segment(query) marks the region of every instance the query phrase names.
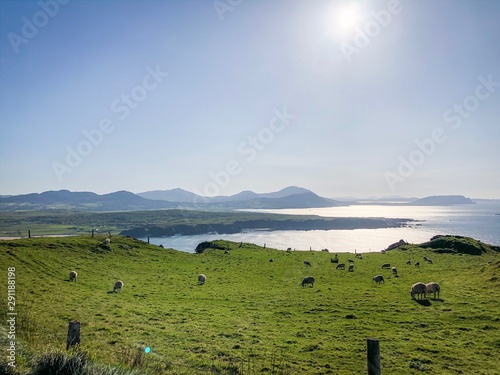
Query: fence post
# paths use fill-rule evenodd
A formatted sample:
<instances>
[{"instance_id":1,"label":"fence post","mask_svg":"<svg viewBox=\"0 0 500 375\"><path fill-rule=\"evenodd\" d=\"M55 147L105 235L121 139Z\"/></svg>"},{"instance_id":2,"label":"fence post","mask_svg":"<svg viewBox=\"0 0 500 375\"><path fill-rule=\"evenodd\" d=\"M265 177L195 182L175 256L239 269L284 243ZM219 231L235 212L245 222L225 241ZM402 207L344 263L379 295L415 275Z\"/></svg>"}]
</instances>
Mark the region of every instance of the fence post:
<instances>
[{"instance_id":1,"label":"fence post","mask_svg":"<svg viewBox=\"0 0 500 375\"><path fill-rule=\"evenodd\" d=\"M80 322L74 321L70 322L69 321L66 349L67 350L72 346L80 344Z\"/></svg>"},{"instance_id":2,"label":"fence post","mask_svg":"<svg viewBox=\"0 0 500 375\"><path fill-rule=\"evenodd\" d=\"M150 244L150 238L148 235L147 239L147 243Z\"/></svg>"},{"instance_id":3,"label":"fence post","mask_svg":"<svg viewBox=\"0 0 500 375\"><path fill-rule=\"evenodd\" d=\"M92 230L91 234L92 232L91 237L94 237L94 229L92 229Z\"/></svg>"},{"instance_id":4,"label":"fence post","mask_svg":"<svg viewBox=\"0 0 500 375\"><path fill-rule=\"evenodd\" d=\"M28 230L28 237L30 240L31 236L31 232L32 231Z\"/></svg>"},{"instance_id":5,"label":"fence post","mask_svg":"<svg viewBox=\"0 0 500 375\"><path fill-rule=\"evenodd\" d=\"M380 366L380 357L379 344L379 340L374 338L367 338L367 365L368 375L381 375Z\"/></svg>"}]
</instances>

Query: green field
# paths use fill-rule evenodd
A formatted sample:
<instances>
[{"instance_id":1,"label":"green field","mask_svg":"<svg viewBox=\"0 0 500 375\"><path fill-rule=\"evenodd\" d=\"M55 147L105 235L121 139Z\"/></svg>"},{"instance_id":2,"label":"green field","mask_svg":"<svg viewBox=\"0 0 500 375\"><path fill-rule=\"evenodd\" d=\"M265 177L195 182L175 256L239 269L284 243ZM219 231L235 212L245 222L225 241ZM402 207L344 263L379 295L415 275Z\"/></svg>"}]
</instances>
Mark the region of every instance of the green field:
<instances>
[{"instance_id":1,"label":"green field","mask_svg":"<svg viewBox=\"0 0 500 375\"><path fill-rule=\"evenodd\" d=\"M112 236L109 250L100 245L104 237L81 236L62 238L36 238L0 242L0 261L3 276L0 285L1 304L0 345L6 347L7 267L15 267L16 278L17 346L17 370L20 374L29 373L32 359L48 351L65 351L68 321L77 320L83 325L81 349L96 363L137 368L141 373L160 374L366 374L366 338L372 337L380 339L382 374L500 374L500 253L491 250L479 256L438 253L411 245L384 253L367 253L359 260L352 254L338 254L341 263L354 258L355 272L336 270L331 253L303 251L288 252L262 248L255 245L217 241L218 249L207 249L203 254L193 254L162 248L121 236ZM420 303L411 299L408 289L417 281L441 283L441 297ZM300 287L301 279L309 274L317 279L314 287ZM399 268L399 278L380 267L385 262ZM121 293L112 293L113 283L120 278L125 284ZM385 284L377 285L371 279L377 273L385 276ZM77 283L67 281L70 269L78 272ZM206 285L198 285L197 276L200 272L207 276ZM421 268L406 264L407 259L421 262ZM423 255L432 258L433 264L423 263ZM312 267L305 266L303 260L310 260ZM146 347L152 348L150 353L143 352Z\"/></svg>"}]
</instances>

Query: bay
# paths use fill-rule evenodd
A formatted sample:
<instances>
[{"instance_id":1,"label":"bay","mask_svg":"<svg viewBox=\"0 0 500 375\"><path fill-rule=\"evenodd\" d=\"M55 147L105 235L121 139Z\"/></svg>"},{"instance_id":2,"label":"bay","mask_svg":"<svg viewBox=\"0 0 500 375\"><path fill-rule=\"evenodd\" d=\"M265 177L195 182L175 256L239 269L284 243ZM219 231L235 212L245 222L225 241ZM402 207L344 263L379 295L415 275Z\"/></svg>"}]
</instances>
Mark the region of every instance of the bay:
<instances>
[{"instance_id":1,"label":"bay","mask_svg":"<svg viewBox=\"0 0 500 375\"><path fill-rule=\"evenodd\" d=\"M247 242L283 250L290 248L298 250L318 250L327 249L331 252L356 252L361 253L379 251L385 248L389 245L402 239L411 243L419 243L427 241L435 235L440 234L458 235L472 237L490 244L500 246L500 201L480 202L474 205L444 206L357 205L337 207L301 209L261 210L246 210L246 211L295 215L316 215L326 217L369 217L402 218L417 220L406 227L399 228L337 230L283 231L251 231L234 234L213 234L156 238L150 238L150 243L193 253L197 243L219 239L224 239L237 242Z\"/></svg>"}]
</instances>

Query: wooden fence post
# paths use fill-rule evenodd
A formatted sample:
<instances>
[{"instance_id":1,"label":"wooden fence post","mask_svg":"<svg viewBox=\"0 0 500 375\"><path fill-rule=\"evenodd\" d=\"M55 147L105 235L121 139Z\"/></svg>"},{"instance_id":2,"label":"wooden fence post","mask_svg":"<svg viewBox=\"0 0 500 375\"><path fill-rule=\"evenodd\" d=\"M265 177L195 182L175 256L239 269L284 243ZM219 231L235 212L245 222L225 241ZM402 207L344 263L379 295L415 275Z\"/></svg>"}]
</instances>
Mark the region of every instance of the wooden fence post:
<instances>
[{"instance_id":1,"label":"wooden fence post","mask_svg":"<svg viewBox=\"0 0 500 375\"><path fill-rule=\"evenodd\" d=\"M91 234L92 232L91 237L94 237L94 229L92 229L92 230Z\"/></svg>"},{"instance_id":2,"label":"wooden fence post","mask_svg":"<svg viewBox=\"0 0 500 375\"><path fill-rule=\"evenodd\" d=\"M32 231L28 230L28 238L31 238L31 232Z\"/></svg>"},{"instance_id":3,"label":"wooden fence post","mask_svg":"<svg viewBox=\"0 0 500 375\"><path fill-rule=\"evenodd\" d=\"M66 349L67 350L72 346L80 344L80 322L74 321L70 322L69 321Z\"/></svg>"},{"instance_id":4,"label":"wooden fence post","mask_svg":"<svg viewBox=\"0 0 500 375\"><path fill-rule=\"evenodd\" d=\"M150 244L150 238L148 235L147 239L147 243Z\"/></svg>"},{"instance_id":5,"label":"wooden fence post","mask_svg":"<svg viewBox=\"0 0 500 375\"><path fill-rule=\"evenodd\" d=\"M368 375L381 375L380 366L380 361L379 340L372 338L367 338L367 365Z\"/></svg>"}]
</instances>

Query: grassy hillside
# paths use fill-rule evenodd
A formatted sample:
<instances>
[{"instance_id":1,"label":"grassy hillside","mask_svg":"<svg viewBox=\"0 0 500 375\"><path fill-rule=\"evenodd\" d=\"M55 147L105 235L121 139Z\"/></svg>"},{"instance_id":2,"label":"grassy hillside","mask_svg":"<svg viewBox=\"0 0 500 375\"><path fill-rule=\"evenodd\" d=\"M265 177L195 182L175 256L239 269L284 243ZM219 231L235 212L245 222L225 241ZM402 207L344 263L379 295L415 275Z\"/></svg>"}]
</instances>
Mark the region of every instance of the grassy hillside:
<instances>
[{"instance_id":1,"label":"grassy hillside","mask_svg":"<svg viewBox=\"0 0 500 375\"><path fill-rule=\"evenodd\" d=\"M218 241L218 247L230 250L207 249L201 254L190 254L146 244L126 237L112 236L110 250L100 245L103 238L82 237L65 238L37 238L0 242L0 261L4 276L8 267L16 268L17 354L18 370L27 372L32 357L47 351L65 349L68 322L75 319L82 323L82 349L96 363L128 366L137 365L140 371L155 374L200 374L204 373L237 374L352 374L366 372L366 337L379 338L383 374L500 374L500 299L500 254L488 248L481 256L440 253L410 245L384 253L369 253L358 259L352 254L339 254L340 263L355 258L355 272L336 270L330 252L285 252L251 245ZM441 298L420 303L410 299L409 287L417 281L441 283ZM1 305L0 346L6 347L6 308L7 284L5 276L0 284ZM300 287L302 277L313 275L316 280L314 287ZM380 267L384 262L399 267L399 278ZM113 283L119 279L125 283L121 293L112 293ZM376 274L384 275L386 284L376 285L371 279ZM67 281L70 269L78 272L77 283ZM199 272L208 276L205 286L196 284ZM407 259L421 262L420 269L406 264ZM433 264L423 263L423 255L432 258ZM303 260L310 260L312 267L304 266ZM143 352L146 347L152 348L150 353Z\"/></svg>"}]
</instances>

